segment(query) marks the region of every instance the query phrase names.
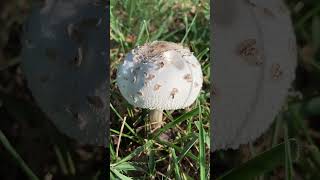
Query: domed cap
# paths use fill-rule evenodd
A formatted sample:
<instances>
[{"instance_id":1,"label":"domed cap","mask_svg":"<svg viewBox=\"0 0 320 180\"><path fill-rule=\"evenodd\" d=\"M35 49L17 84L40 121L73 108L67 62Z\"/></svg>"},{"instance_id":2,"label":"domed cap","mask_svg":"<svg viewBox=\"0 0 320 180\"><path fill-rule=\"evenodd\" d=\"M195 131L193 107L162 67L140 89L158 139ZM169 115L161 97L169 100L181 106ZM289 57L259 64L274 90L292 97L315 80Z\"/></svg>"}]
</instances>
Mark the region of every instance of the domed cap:
<instances>
[{"instance_id":1,"label":"domed cap","mask_svg":"<svg viewBox=\"0 0 320 180\"><path fill-rule=\"evenodd\" d=\"M282 108L286 101L291 84L295 77L295 71L297 64L297 53L295 36L288 9L282 0L251 0L243 1L221 0L213 8L215 22L212 23L212 29L214 36L212 49L214 49L212 71L212 81L215 88L215 92L211 101L211 106L214 112L211 121L212 132L211 147L211 151L222 149L236 149L242 144L246 144L255 140L266 131Z\"/></svg>"},{"instance_id":2,"label":"domed cap","mask_svg":"<svg viewBox=\"0 0 320 180\"><path fill-rule=\"evenodd\" d=\"M129 53L127 55L123 63L118 69L117 82L121 93L129 103L137 107L151 109L169 110L182 109L191 105L196 99L202 87L203 78L200 64L196 58L190 50L176 43L161 41L155 41L134 49Z\"/></svg>"},{"instance_id":3,"label":"domed cap","mask_svg":"<svg viewBox=\"0 0 320 180\"><path fill-rule=\"evenodd\" d=\"M94 3L90 0L71 0L67 1L59 0L50 0L43 3L36 4L29 17L24 27L23 41L23 47L21 57L21 65L28 82L28 86L38 105L59 130L72 138L82 144L101 145L108 146L108 119L109 107L107 101L108 95L107 90L108 74L106 70L108 64L107 59L105 34L107 34L105 14L107 12L106 5L102 3Z\"/></svg>"}]
</instances>

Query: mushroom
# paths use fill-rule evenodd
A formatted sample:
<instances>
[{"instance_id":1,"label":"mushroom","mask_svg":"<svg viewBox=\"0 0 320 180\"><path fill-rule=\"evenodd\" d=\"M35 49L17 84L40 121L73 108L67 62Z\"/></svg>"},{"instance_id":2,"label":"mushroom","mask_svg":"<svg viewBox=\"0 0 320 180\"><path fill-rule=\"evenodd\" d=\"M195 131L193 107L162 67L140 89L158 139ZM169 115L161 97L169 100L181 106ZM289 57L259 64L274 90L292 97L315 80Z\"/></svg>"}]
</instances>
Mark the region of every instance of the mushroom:
<instances>
[{"instance_id":1,"label":"mushroom","mask_svg":"<svg viewBox=\"0 0 320 180\"><path fill-rule=\"evenodd\" d=\"M22 60L21 64L23 71L26 76L29 87L37 103L42 110L60 131L81 143L96 145L107 145L108 137L108 105L107 100L108 74L106 69L108 67L105 37L107 33L105 15L107 11L103 3L94 3L90 0L72 0L68 1L58 0L49 0L35 6L24 27L23 41Z\"/></svg>"},{"instance_id":2,"label":"mushroom","mask_svg":"<svg viewBox=\"0 0 320 180\"><path fill-rule=\"evenodd\" d=\"M226 149L237 149L239 145L254 141L258 137L268 128L285 103L289 88L291 88L291 84L295 77L295 70L297 62L297 55L294 31L292 26L289 12L282 0L270 0L266 1L258 0L243 0L239 1L225 0L217 0L216 5L212 8L214 13L212 26L213 36L214 61L212 68L212 82L217 92L213 97L211 104L213 108L214 114L211 125L212 134L211 143L211 150Z\"/></svg>"},{"instance_id":3,"label":"mushroom","mask_svg":"<svg viewBox=\"0 0 320 180\"><path fill-rule=\"evenodd\" d=\"M149 120L150 118L151 132L161 127L162 121L163 110L171 110L182 109L191 105L196 99L201 89L203 80L201 66L196 58L190 50L177 43L162 41L155 41L137 47L127 54L123 63L119 66L117 74L117 83L120 91L124 98L131 104L136 107L150 109Z\"/></svg>"}]
</instances>

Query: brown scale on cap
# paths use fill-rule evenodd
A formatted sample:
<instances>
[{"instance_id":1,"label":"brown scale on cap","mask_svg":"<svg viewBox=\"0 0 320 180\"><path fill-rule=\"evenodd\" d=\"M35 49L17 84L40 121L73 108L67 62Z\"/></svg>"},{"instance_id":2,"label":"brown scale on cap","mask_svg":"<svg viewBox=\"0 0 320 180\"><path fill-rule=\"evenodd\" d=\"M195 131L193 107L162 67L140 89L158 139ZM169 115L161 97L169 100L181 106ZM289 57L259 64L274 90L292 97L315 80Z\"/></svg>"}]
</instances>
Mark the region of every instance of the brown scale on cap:
<instances>
[{"instance_id":1,"label":"brown scale on cap","mask_svg":"<svg viewBox=\"0 0 320 180\"><path fill-rule=\"evenodd\" d=\"M74 24L70 24L67 26L67 30L66 30L69 37L69 38L78 43L82 43L84 41L83 36L83 35L80 31L78 26Z\"/></svg>"},{"instance_id":2,"label":"brown scale on cap","mask_svg":"<svg viewBox=\"0 0 320 180\"><path fill-rule=\"evenodd\" d=\"M177 88L173 88L170 94L170 95L172 98L173 100L175 96L178 92L178 89Z\"/></svg>"},{"instance_id":3,"label":"brown scale on cap","mask_svg":"<svg viewBox=\"0 0 320 180\"><path fill-rule=\"evenodd\" d=\"M158 70L164 67L165 63L162 61L161 61L157 64L158 66L156 70Z\"/></svg>"},{"instance_id":4,"label":"brown scale on cap","mask_svg":"<svg viewBox=\"0 0 320 180\"><path fill-rule=\"evenodd\" d=\"M192 67L196 68L198 66L196 65L200 66L198 65L200 64L194 64L189 61L186 61L186 63L190 64Z\"/></svg>"},{"instance_id":5,"label":"brown scale on cap","mask_svg":"<svg viewBox=\"0 0 320 180\"><path fill-rule=\"evenodd\" d=\"M271 68L271 72L273 80L274 79L279 79L280 77L283 73L279 64L273 64Z\"/></svg>"},{"instance_id":6,"label":"brown scale on cap","mask_svg":"<svg viewBox=\"0 0 320 180\"><path fill-rule=\"evenodd\" d=\"M267 8L263 8L263 10L264 14L265 14L270 17L275 18L275 14L269 9Z\"/></svg>"},{"instance_id":7,"label":"brown scale on cap","mask_svg":"<svg viewBox=\"0 0 320 180\"><path fill-rule=\"evenodd\" d=\"M139 91L136 93L140 96L143 96L143 93L140 91Z\"/></svg>"},{"instance_id":8,"label":"brown scale on cap","mask_svg":"<svg viewBox=\"0 0 320 180\"><path fill-rule=\"evenodd\" d=\"M192 82L192 78L191 74L188 74L184 75L183 79L187 81L188 82Z\"/></svg>"},{"instance_id":9,"label":"brown scale on cap","mask_svg":"<svg viewBox=\"0 0 320 180\"><path fill-rule=\"evenodd\" d=\"M134 74L132 82L135 83L136 81L136 76Z\"/></svg>"},{"instance_id":10,"label":"brown scale on cap","mask_svg":"<svg viewBox=\"0 0 320 180\"><path fill-rule=\"evenodd\" d=\"M82 48L80 48L82 47L78 48L78 54L76 58L75 57L75 62L74 62L76 66L80 66L83 60L83 53L84 53Z\"/></svg>"},{"instance_id":11,"label":"brown scale on cap","mask_svg":"<svg viewBox=\"0 0 320 180\"><path fill-rule=\"evenodd\" d=\"M155 91L159 90L161 86L160 84L156 84L153 89Z\"/></svg>"},{"instance_id":12,"label":"brown scale on cap","mask_svg":"<svg viewBox=\"0 0 320 180\"><path fill-rule=\"evenodd\" d=\"M155 78L155 75L153 74L149 74L145 72L144 74L146 78L145 79L145 80L149 81Z\"/></svg>"},{"instance_id":13,"label":"brown scale on cap","mask_svg":"<svg viewBox=\"0 0 320 180\"><path fill-rule=\"evenodd\" d=\"M79 46L77 53L76 57L75 55L74 58L70 60L69 64L73 66L74 64L77 68L78 67L82 64L84 53L82 48L80 47Z\"/></svg>"},{"instance_id":14,"label":"brown scale on cap","mask_svg":"<svg viewBox=\"0 0 320 180\"><path fill-rule=\"evenodd\" d=\"M138 57L139 56L142 56L146 58L147 59L151 59L156 56L158 56L167 51L171 50L182 49L183 47L183 46L178 44L169 42L161 41L155 41L157 42L149 43L148 43L136 49Z\"/></svg>"},{"instance_id":15,"label":"brown scale on cap","mask_svg":"<svg viewBox=\"0 0 320 180\"><path fill-rule=\"evenodd\" d=\"M139 69L135 68L137 69L131 69L131 71L133 75L133 77L132 82L135 83L137 79L137 70Z\"/></svg>"},{"instance_id":16,"label":"brown scale on cap","mask_svg":"<svg viewBox=\"0 0 320 180\"><path fill-rule=\"evenodd\" d=\"M184 52L183 54L182 52L182 58L184 58L186 56L192 56L193 54L193 52L187 52L189 53Z\"/></svg>"},{"instance_id":17,"label":"brown scale on cap","mask_svg":"<svg viewBox=\"0 0 320 180\"><path fill-rule=\"evenodd\" d=\"M250 0L245 0L246 3L254 7L256 7L256 4L254 3Z\"/></svg>"},{"instance_id":18,"label":"brown scale on cap","mask_svg":"<svg viewBox=\"0 0 320 180\"><path fill-rule=\"evenodd\" d=\"M258 65L262 64L262 60L260 56L260 53L257 47L257 44L256 39L251 39L253 38L249 39L248 39L241 42L237 48L237 54L241 56L243 59L249 63L253 63L257 65Z\"/></svg>"},{"instance_id":19,"label":"brown scale on cap","mask_svg":"<svg viewBox=\"0 0 320 180\"><path fill-rule=\"evenodd\" d=\"M87 121L83 115L82 113L74 111L71 107L65 107L65 110L72 115L75 120L80 124L78 124L81 131L82 130L86 127L86 126L88 122Z\"/></svg>"},{"instance_id":20,"label":"brown scale on cap","mask_svg":"<svg viewBox=\"0 0 320 180\"><path fill-rule=\"evenodd\" d=\"M167 51L175 49L182 49L183 47L183 46L173 43L161 41L157 41L157 42L152 43L149 47L147 56L152 57Z\"/></svg>"}]
</instances>

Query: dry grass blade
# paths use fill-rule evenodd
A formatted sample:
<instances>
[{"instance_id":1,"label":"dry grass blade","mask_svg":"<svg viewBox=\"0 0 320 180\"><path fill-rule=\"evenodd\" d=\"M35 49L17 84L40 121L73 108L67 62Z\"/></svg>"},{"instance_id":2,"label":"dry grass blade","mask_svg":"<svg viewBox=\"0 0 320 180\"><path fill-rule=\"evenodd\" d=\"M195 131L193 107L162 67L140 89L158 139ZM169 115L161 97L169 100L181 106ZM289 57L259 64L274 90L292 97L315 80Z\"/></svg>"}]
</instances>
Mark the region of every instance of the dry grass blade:
<instances>
[{"instance_id":1,"label":"dry grass blade","mask_svg":"<svg viewBox=\"0 0 320 180\"><path fill-rule=\"evenodd\" d=\"M121 127L120 132L118 139L116 151L116 157L118 157L119 149L122 135L124 127L126 121L126 117L124 117L123 120Z\"/></svg>"}]
</instances>

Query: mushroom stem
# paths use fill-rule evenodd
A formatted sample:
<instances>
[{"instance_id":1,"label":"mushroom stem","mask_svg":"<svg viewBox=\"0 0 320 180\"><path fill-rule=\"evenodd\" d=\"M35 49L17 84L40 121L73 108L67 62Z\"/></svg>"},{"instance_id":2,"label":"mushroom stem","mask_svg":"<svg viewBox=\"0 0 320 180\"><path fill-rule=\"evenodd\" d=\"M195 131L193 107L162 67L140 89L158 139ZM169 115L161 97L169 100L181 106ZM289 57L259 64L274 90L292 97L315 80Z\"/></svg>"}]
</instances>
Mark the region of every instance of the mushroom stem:
<instances>
[{"instance_id":1,"label":"mushroom stem","mask_svg":"<svg viewBox=\"0 0 320 180\"><path fill-rule=\"evenodd\" d=\"M163 110L162 112L162 110L154 109L155 110L151 110L149 114L150 122L151 132L153 132L157 129L161 127L162 123Z\"/></svg>"}]
</instances>

